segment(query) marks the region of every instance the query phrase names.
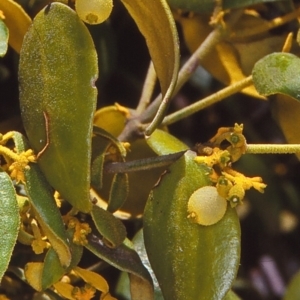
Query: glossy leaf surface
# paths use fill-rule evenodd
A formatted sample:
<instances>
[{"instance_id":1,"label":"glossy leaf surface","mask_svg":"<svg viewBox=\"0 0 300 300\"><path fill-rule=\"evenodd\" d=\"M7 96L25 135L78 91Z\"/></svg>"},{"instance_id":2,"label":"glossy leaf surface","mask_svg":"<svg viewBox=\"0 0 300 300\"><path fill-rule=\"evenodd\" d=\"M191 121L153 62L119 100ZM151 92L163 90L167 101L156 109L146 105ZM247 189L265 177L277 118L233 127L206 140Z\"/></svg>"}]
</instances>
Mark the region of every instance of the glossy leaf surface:
<instances>
[{"instance_id":1,"label":"glossy leaf surface","mask_svg":"<svg viewBox=\"0 0 300 300\"><path fill-rule=\"evenodd\" d=\"M176 82L179 63L179 49L177 32L174 20L168 4L165 0L154 0L150 1L146 0L121 0L128 11L136 23L139 29L144 36L160 83L163 97L169 98Z\"/></svg>"},{"instance_id":2,"label":"glossy leaf surface","mask_svg":"<svg viewBox=\"0 0 300 300\"><path fill-rule=\"evenodd\" d=\"M32 147L37 153L44 150L39 159L39 164L47 179L56 190L77 209L87 213L91 208L89 196L91 149L92 121L95 108L97 93L95 86L95 81L98 75L97 64L97 58L93 42L87 29L72 9L60 3L52 3L40 12L36 17L32 26L26 35L20 57L20 66L19 70L21 111L25 129Z\"/></svg>"},{"instance_id":3,"label":"glossy leaf surface","mask_svg":"<svg viewBox=\"0 0 300 300\"><path fill-rule=\"evenodd\" d=\"M238 218L234 209L228 207L225 216L217 223L211 226L202 226L191 222L187 217L187 207L188 199L195 190L210 183L207 174L207 168L194 162L195 153L188 151L185 156L171 166L168 173L163 175L159 183L153 190L148 199L144 216L144 234L145 244L150 263L160 285L165 300L205 299L222 299L231 287L236 275L239 263L240 247L240 230Z\"/></svg>"},{"instance_id":4,"label":"glossy leaf surface","mask_svg":"<svg viewBox=\"0 0 300 300\"><path fill-rule=\"evenodd\" d=\"M4 21L9 30L9 43L16 52L20 52L24 36L26 33L31 23L31 19L23 9L18 3L12 0L0 0L0 8L3 12L5 17Z\"/></svg>"},{"instance_id":5,"label":"glossy leaf surface","mask_svg":"<svg viewBox=\"0 0 300 300\"><path fill-rule=\"evenodd\" d=\"M57 253L62 265L67 266L70 264L71 259L71 255L69 247L68 237L62 220L61 214L56 204L53 194L53 190L36 164L30 164L30 169L25 170L24 174L25 176L25 187L28 198L35 211L35 216L37 219L45 234L48 238L52 246ZM18 154L29 149L28 141L19 133L15 132L13 137Z\"/></svg>"},{"instance_id":6,"label":"glossy leaf surface","mask_svg":"<svg viewBox=\"0 0 300 300\"><path fill-rule=\"evenodd\" d=\"M17 200L15 189L11 180L8 174L1 169L0 170L0 202L1 206L0 215L0 234L1 238L0 251L0 280L1 280L7 268L10 261L13 250L17 239L20 223L19 209L18 205Z\"/></svg>"}]
</instances>

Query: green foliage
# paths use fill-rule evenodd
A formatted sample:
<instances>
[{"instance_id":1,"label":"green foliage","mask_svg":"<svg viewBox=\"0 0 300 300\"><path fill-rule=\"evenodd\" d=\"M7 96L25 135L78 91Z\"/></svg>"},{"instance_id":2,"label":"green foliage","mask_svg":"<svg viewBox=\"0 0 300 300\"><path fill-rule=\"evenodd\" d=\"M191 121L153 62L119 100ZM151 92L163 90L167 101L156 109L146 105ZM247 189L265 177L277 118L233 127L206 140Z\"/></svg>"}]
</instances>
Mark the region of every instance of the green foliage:
<instances>
[{"instance_id":1,"label":"green foliage","mask_svg":"<svg viewBox=\"0 0 300 300\"><path fill-rule=\"evenodd\" d=\"M188 136L181 140L166 127L240 91L260 101L268 99L277 120L289 143L299 143L299 46L289 38L283 48L286 32L273 33L271 29L288 24L294 30L299 11L295 10L292 1L260 0L231 1L123 0L115 4L111 15L111 0L104 19L111 18L107 23L92 28L84 24L81 19L95 25L105 2L95 2L100 8L91 7L91 2L76 2L69 6L66 1L39 1L19 1L28 3L28 13L16 2L9 0L0 0L0 57L4 56L11 51L8 45L20 54L18 71L22 128L18 131L4 130L0 136L0 232L3 240L0 244L0 278L4 278L11 272L41 295L51 295L58 299L92 299L97 289L101 294L101 299L112 300L115 292L125 299L140 300L239 299L234 290L241 258L241 229L236 206L250 198L261 215L270 213L262 197L247 191L252 187L263 194L266 186L258 175L264 175L269 186L264 196L279 203L279 194L270 171L262 160L249 156L248 166L244 159L245 154L258 152L256 145L247 144L242 125L236 124L231 115L240 120L237 104L222 112L222 116L228 114L232 127L221 127L207 142L193 146ZM107 93L105 86L110 73L111 50L114 28L109 24L126 12L132 18L144 38L151 60L139 103L135 109L116 104L107 106L105 100ZM191 77L200 63L214 76L226 85L224 89L166 116L172 98ZM204 187L213 192L222 203L223 211L215 222L193 222L198 211L190 210L189 201L194 192ZM111 290L103 275L113 267L123 272L116 290ZM181 40L192 53L180 70L179 40L175 19L181 28ZM208 118L196 128L201 138L214 131L206 124ZM286 299L293 299L297 293L297 275L286 292ZM281 145L259 145L262 152L278 153ZM280 17L274 21L263 17L270 6ZM232 168L236 161L242 169L254 174L250 178ZM176 108L187 102L184 96L178 95ZM210 197L205 197L206 207L211 211ZM132 86L135 81L122 70ZM293 145L293 152L300 152L300 145ZM113 76L113 85L118 89L119 82ZM87 284L83 287L77 286L79 279ZM152 94L159 89L160 93L155 99ZM21 262L18 253L26 253ZM101 83L97 83L99 66ZM123 56L122 43L118 55ZM279 52L281 48L294 53ZM104 106L96 112L97 104ZM290 152L286 144L283 152ZM32 21L28 14L35 16ZM5 128L0 121L0 129Z\"/></svg>"},{"instance_id":2,"label":"green foliage","mask_svg":"<svg viewBox=\"0 0 300 300\"><path fill-rule=\"evenodd\" d=\"M163 175L160 181L150 194L144 213L144 231L145 245L150 262L158 281L165 299L222 299L230 288L235 278L239 263L240 247L240 231L238 219L234 210L228 207L226 215L220 222L212 226L205 227L192 222L188 219L187 204L190 195L197 189L210 183L206 176L207 169L198 165L194 160L194 155L187 151L185 156L171 166L170 173ZM204 270L209 270L210 276L203 276ZM219 287L212 290L212 286Z\"/></svg>"},{"instance_id":3,"label":"green foliage","mask_svg":"<svg viewBox=\"0 0 300 300\"><path fill-rule=\"evenodd\" d=\"M96 52L91 38L86 27L82 23L74 11L61 3L55 3L48 6L37 15L32 26L25 37L21 53L19 72L20 88L20 101L24 126L31 145L36 152L43 151L39 160L39 164L47 179L55 189L76 208L85 212L90 211L91 207L89 200L91 145L92 120L96 104L97 91L95 87L95 82L98 76ZM51 161L57 161L57 164L52 164ZM80 65L84 66L79 69ZM58 43L61 47L57 47Z\"/></svg>"},{"instance_id":4,"label":"green foliage","mask_svg":"<svg viewBox=\"0 0 300 300\"><path fill-rule=\"evenodd\" d=\"M0 232L2 237L1 250L0 276L1 280L7 268L15 245L18 234L20 223L20 219L18 211L19 210L15 190L12 182L10 178L7 173L0 169L0 184L1 188L0 192L1 210L0 214L1 220Z\"/></svg>"}]
</instances>

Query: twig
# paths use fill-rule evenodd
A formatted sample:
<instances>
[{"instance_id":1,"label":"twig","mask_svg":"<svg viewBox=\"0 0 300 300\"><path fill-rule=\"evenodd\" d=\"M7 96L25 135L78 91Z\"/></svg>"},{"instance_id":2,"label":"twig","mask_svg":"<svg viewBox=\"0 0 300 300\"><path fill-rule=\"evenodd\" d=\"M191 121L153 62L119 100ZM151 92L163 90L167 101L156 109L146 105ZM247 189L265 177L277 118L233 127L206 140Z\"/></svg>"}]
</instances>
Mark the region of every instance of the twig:
<instances>
[{"instance_id":1,"label":"twig","mask_svg":"<svg viewBox=\"0 0 300 300\"><path fill-rule=\"evenodd\" d=\"M248 144L247 146L246 153L249 154L291 154L300 153L300 144Z\"/></svg>"},{"instance_id":2,"label":"twig","mask_svg":"<svg viewBox=\"0 0 300 300\"><path fill-rule=\"evenodd\" d=\"M229 96L241 91L248 86L252 85L252 75L246 78L217 92L182 109L169 115L163 120L162 125L169 125L176 122L197 112L228 97Z\"/></svg>"},{"instance_id":3,"label":"twig","mask_svg":"<svg viewBox=\"0 0 300 300\"><path fill-rule=\"evenodd\" d=\"M157 78L153 63L152 61L151 61L149 66L145 81L144 83L142 92L141 97L139 101L139 103L137 107L136 112L138 115L142 113L148 106L150 102L153 92Z\"/></svg>"}]
</instances>

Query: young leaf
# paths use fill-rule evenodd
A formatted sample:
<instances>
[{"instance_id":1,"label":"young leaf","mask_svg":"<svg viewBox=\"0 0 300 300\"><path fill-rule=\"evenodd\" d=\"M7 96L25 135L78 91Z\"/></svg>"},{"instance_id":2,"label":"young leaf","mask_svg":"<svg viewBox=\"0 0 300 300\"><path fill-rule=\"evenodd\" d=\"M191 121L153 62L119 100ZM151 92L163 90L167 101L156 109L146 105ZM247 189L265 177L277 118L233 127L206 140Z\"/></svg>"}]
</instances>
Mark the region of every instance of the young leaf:
<instances>
[{"instance_id":1,"label":"young leaf","mask_svg":"<svg viewBox=\"0 0 300 300\"><path fill-rule=\"evenodd\" d=\"M17 238L20 224L20 220L19 211L15 190L12 182L10 178L7 173L0 169L0 202L1 206L0 215L0 234L1 238L0 249L0 282L7 268L11 258L12 252L14 248Z\"/></svg>"},{"instance_id":2,"label":"young leaf","mask_svg":"<svg viewBox=\"0 0 300 300\"><path fill-rule=\"evenodd\" d=\"M25 129L32 147L37 154L41 150L38 162L48 181L57 191L77 209L84 212L90 211L91 205L89 198L92 123L96 103L97 91L95 84L98 74L96 53L93 42L88 30L78 17L76 13L66 5L59 3L51 3L37 15L25 38L20 57L19 77L20 83L20 98L21 112Z\"/></svg>"},{"instance_id":3,"label":"young leaf","mask_svg":"<svg viewBox=\"0 0 300 300\"><path fill-rule=\"evenodd\" d=\"M188 146L187 146L182 142L172 135L165 131L158 129L150 136L150 137L146 139L148 145L159 155L166 155L172 153L188 150Z\"/></svg>"},{"instance_id":4,"label":"young leaf","mask_svg":"<svg viewBox=\"0 0 300 300\"><path fill-rule=\"evenodd\" d=\"M128 175L125 173L116 173L113 178L109 198L107 210L108 211L112 213L121 208L127 198L129 190L128 185Z\"/></svg>"},{"instance_id":5,"label":"young leaf","mask_svg":"<svg viewBox=\"0 0 300 300\"><path fill-rule=\"evenodd\" d=\"M119 246L123 242L126 237L126 229L122 222L111 214L111 213L95 205L94 205L92 209L91 214L93 220L99 232L103 237L105 241L110 247L114 248Z\"/></svg>"},{"instance_id":6,"label":"young leaf","mask_svg":"<svg viewBox=\"0 0 300 300\"><path fill-rule=\"evenodd\" d=\"M156 276L165 299L183 300L194 299L223 299L233 283L238 269L240 252L240 230L238 218L234 209L228 206L225 216L216 224L209 226L202 226L192 222L188 219L187 206L189 197L196 189L211 184L207 174L207 169L195 162L193 152L189 151L184 156L170 167L170 171L161 178L160 182L153 190L146 205L144 216L144 239L147 253L153 270Z\"/></svg>"},{"instance_id":7,"label":"young leaf","mask_svg":"<svg viewBox=\"0 0 300 300\"><path fill-rule=\"evenodd\" d=\"M12 0L0 0L0 8L3 12L5 17L4 21L9 30L9 43L18 54L20 52L24 36L26 33L31 23L31 19L23 9L18 3Z\"/></svg>"},{"instance_id":8,"label":"young leaf","mask_svg":"<svg viewBox=\"0 0 300 300\"><path fill-rule=\"evenodd\" d=\"M270 102L273 112L274 117L280 126L286 138L289 143L300 143L299 126L298 122L300 110L299 75L300 59L295 55L288 53L274 53L265 57L256 63L253 70L253 81L259 93L267 96L276 94L271 100ZM296 155L300 158L299 154Z\"/></svg>"},{"instance_id":9,"label":"young leaf","mask_svg":"<svg viewBox=\"0 0 300 300\"><path fill-rule=\"evenodd\" d=\"M7 26L5 24L1 18L0 19L0 57L2 57L6 54L8 46L8 40L9 34Z\"/></svg>"},{"instance_id":10,"label":"young leaf","mask_svg":"<svg viewBox=\"0 0 300 300\"><path fill-rule=\"evenodd\" d=\"M257 62L254 67L252 72L254 85L259 93L263 95L267 96L280 93L294 98L300 100L299 86L300 82L299 73L300 63L300 59L296 55L288 53L273 53L266 56Z\"/></svg>"}]
</instances>

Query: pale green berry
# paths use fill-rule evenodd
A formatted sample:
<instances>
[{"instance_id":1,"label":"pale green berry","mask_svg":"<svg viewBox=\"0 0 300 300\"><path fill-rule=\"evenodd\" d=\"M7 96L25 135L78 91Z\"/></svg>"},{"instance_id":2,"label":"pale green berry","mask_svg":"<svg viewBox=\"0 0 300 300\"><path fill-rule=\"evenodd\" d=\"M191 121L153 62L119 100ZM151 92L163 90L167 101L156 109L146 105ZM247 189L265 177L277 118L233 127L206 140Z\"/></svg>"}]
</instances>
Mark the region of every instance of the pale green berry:
<instances>
[{"instance_id":1,"label":"pale green berry","mask_svg":"<svg viewBox=\"0 0 300 300\"><path fill-rule=\"evenodd\" d=\"M200 188L193 193L189 199L188 204L188 216L192 221L201 225L206 225L204 226L212 225L216 223L222 219L226 211L227 207L227 203L226 199L220 196L215 186L206 186L201 188Z\"/></svg>"},{"instance_id":2,"label":"pale green berry","mask_svg":"<svg viewBox=\"0 0 300 300\"><path fill-rule=\"evenodd\" d=\"M101 23L108 19L111 13L113 7L113 3L112 0L76 0L75 5L76 11L81 20L87 23L92 25Z\"/></svg>"}]
</instances>

